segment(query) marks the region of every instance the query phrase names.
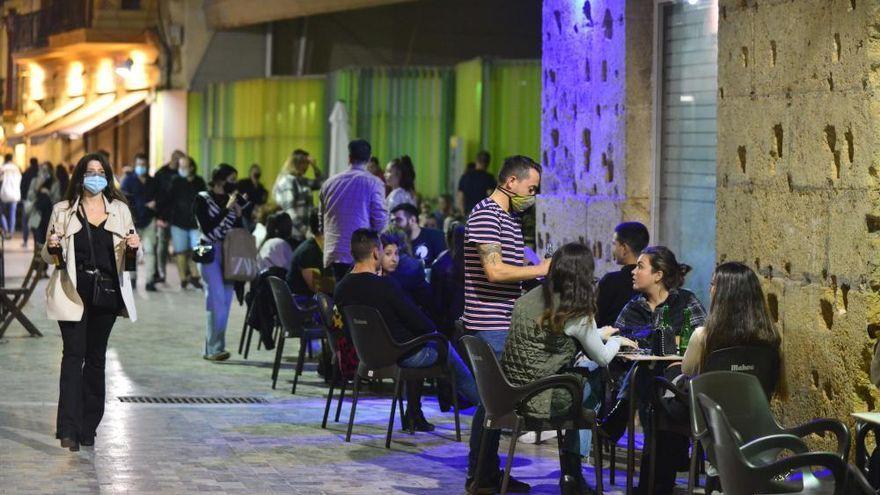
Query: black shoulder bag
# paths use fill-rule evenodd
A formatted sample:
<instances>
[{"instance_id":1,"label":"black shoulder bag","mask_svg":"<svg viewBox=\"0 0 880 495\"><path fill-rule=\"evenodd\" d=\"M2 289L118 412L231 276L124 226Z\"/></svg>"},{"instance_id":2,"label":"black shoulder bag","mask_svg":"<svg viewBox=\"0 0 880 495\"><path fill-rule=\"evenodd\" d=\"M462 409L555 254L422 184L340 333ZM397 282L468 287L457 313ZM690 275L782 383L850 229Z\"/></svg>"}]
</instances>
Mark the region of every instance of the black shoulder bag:
<instances>
[{"instance_id":1,"label":"black shoulder bag","mask_svg":"<svg viewBox=\"0 0 880 495\"><path fill-rule=\"evenodd\" d=\"M91 267L83 271L90 276L92 283L90 304L95 307L106 309L118 309L119 291L118 281L100 271L96 265L95 254L91 230L91 226L85 211L83 207L82 214L88 239L90 254L90 261Z\"/></svg>"}]
</instances>

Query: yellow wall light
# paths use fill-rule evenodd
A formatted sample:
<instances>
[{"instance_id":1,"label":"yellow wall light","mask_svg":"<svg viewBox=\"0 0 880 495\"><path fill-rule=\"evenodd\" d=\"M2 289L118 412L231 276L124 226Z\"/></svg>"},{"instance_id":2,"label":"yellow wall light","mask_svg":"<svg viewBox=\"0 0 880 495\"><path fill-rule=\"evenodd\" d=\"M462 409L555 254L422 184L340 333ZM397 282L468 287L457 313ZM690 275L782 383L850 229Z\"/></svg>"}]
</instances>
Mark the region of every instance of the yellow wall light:
<instances>
[{"instance_id":1,"label":"yellow wall light","mask_svg":"<svg viewBox=\"0 0 880 495\"><path fill-rule=\"evenodd\" d=\"M66 78L66 90L68 96L72 97L83 96L85 91L85 83L83 75L84 73L84 66L82 62L76 61L70 64Z\"/></svg>"},{"instance_id":2,"label":"yellow wall light","mask_svg":"<svg viewBox=\"0 0 880 495\"><path fill-rule=\"evenodd\" d=\"M95 77L95 92L99 94L110 93L116 91L116 85L114 77L114 69L112 60L108 59L103 59L99 62Z\"/></svg>"},{"instance_id":3,"label":"yellow wall light","mask_svg":"<svg viewBox=\"0 0 880 495\"><path fill-rule=\"evenodd\" d=\"M28 66L28 81L29 99L40 101L46 97L45 82L45 76L46 78L45 70L39 65L35 63L30 63Z\"/></svg>"}]
</instances>

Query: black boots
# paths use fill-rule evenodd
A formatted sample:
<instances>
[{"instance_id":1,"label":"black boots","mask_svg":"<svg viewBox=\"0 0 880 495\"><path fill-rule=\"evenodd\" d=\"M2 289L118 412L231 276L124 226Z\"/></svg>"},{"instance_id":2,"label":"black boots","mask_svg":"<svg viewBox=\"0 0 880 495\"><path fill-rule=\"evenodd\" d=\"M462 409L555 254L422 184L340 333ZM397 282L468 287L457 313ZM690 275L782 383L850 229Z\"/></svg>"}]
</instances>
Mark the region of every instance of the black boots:
<instances>
[{"instance_id":1,"label":"black boots","mask_svg":"<svg viewBox=\"0 0 880 495\"><path fill-rule=\"evenodd\" d=\"M562 474L560 480L560 491L562 495L596 495L595 490L589 486L583 476L581 456L578 454L564 451L562 457Z\"/></svg>"}]
</instances>

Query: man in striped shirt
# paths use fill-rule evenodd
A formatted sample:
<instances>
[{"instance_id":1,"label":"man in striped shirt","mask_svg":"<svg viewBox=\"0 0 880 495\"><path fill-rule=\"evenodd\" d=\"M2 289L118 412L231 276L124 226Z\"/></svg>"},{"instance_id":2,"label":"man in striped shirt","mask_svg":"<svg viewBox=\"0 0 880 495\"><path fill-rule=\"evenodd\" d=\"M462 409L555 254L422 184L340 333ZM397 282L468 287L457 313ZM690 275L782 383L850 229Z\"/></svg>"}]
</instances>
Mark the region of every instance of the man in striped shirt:
<instances>
[{"instance_id":1,"label":"man in striped shirt","mask_svg":"<svg viewBox=\"0 0 880 495\"><path fill-rule=\"evenodd\" d=\"M506 159L499 174L497 187L491 195L477 204L468 217L465 238L465 307L463 319L466 330L487 342L500 359L504 345L514 304L522 292L521 282L545 276L549 270L550 259L545 259L538 265L526 266L524 259L524 246L520 217L523 212L534 205L535 197L540 185L541 166L530 158L523 156L513 156ZM472 425L467 484L468 493L495 493L500 481L498 450L500 434L496 429L487 435L486 456L481 475L475 473L485 412L481 405L475 413ZM508 491L515 493L527 492L530 486L511 478Z\"/></svg>"}]
</instances>

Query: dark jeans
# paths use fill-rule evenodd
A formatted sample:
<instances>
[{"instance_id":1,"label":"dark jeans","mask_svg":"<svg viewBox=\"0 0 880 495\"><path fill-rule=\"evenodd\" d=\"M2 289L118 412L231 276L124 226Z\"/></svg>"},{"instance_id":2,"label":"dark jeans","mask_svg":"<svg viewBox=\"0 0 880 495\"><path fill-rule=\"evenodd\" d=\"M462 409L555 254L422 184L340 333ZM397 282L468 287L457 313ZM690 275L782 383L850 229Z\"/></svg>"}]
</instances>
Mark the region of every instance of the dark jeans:
<instances>
[{"instance_id":1,"label":"dark jeans","mask_svg":"<svg viewBox=\"0 0 880 495\"><path fill-rule=\"evenodd\" d=\"M352 268L352 264L340 263L332 263L330 267L332 273L336 283L340 282L344 276L350 272Z\"/></svg>"},{"instance_id":2,"label":"dark jeans","mask_svg":"<svg viewBox=\"0 0 880 495\"><path fill-rule=\"evenodd\" d=\"M491 480L497 476L500 464L498 453L501 431L497 430L484 430L485 408L480 404L476 409L473 418L471 428L471 434L469 442L468 471L468 478L477 478L476 469L483 435L486 431L485 439L486 443L482 471L478 479ZM480 331L473 334L488 343L500 361L507 334L507 331Z\"/></svg>"},{"instance_id":3,"label":"dark jeans","mask_svg":"<svg viewBox=\"0 0 880 495\"><path fill-rule=\"evenodd\" d=\"M109 336L118 312L92 308L87 305L81 320L77 322L65 321L59 322L63 341L63 353L60 378L60 394L58 408L56 438L93 438L104 413L105 393L105 356Z\"/></svg>"}]
</instances>

